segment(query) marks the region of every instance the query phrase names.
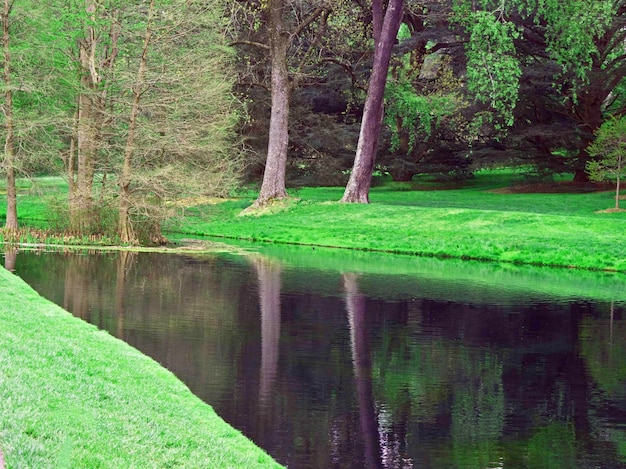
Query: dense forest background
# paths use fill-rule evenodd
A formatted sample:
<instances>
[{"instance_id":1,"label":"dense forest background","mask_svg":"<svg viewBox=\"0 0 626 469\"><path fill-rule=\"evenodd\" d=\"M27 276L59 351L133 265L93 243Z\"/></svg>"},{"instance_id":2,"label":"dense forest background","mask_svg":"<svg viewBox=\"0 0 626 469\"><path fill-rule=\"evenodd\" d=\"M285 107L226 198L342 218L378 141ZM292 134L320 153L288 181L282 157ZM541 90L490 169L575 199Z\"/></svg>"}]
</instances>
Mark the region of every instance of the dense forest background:
<instances>
[{"instance_id":1,"label":"dense forest background","mask_svg":"<svg viewBox=\"0 0 626 469\"><path fill-rule=\"evenodd\" d=\"M242 184L255 184L260 190L257 206L286 195L286 187L305 185L347 186L343 201L366 202L373 175L389 175L394 181L409 181L416 175L431 174L442 180L466 178L482 167L517 166L537 180L569 172L578 183L589 181L591 165L604 157L602 151L588 151L605 122L618 122L625 114L626 1L620 0L257 0L3 0L1 16L3 29L2 107L3 170L7 180L7 229L17 229L15 177L63 174L70 186L67 200L53 202L50 209L74 232L97 233L114 227L123 242L158 238L160 222L176 212L176 201L184 197L227 194Z\"/></svg>"}]
</instances>

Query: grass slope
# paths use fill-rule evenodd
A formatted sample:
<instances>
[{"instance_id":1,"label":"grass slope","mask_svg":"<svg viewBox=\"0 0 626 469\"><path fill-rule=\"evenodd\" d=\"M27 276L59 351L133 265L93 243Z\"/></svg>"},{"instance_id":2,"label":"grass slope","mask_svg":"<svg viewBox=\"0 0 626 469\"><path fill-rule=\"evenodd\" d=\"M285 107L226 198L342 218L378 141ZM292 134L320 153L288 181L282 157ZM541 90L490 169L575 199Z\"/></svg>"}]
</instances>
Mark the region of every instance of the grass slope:
<instances>
[{"instance_id":1,"label":"grass slope","mask_svg":"<svg viewBox=\"0 0 626 469\"><path fill-rule=\"evenodd\" d=\"M0 268L0 410L2 417L0 428L0 446L8 467L49 468L246 468L281 467L239 432L228 425L171 373L135 349L71 315L41 297L17 277Z\"/></svg>"}]
</instances>

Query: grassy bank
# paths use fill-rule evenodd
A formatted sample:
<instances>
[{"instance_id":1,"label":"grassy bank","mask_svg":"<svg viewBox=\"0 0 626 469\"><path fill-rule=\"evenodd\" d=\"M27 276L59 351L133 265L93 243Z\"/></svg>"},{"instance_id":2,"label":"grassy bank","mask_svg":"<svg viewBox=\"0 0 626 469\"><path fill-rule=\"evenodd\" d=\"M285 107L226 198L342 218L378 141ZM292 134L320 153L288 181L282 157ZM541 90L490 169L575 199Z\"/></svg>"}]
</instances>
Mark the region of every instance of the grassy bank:
<instances>
[{"instance_id":1,"label":"grassy bank","mask_svg":"<svg viewBox=\"0 0 626 469\"><path fill-rule=\"evenodd\" d=\"M308 188L295 192L292 200L278 203L263 212L241 216L241 211L251 203L252 198L230 201L222 204L199 206L190 211L184 222L171 228L174 232L192 236L203 235L259 241L299 244L444 257L549 266L626 271L626 255L624 251L626 236L626 213L599 213L614 204L612 192L570 193L519 193L520 187L511 186L513 180L484 173L462 187L442 190L434 186L421 186L417 184L396 184L372 189L370 205L341 204L337 202L343 193L340 188ZM570 186L555 186L555 188L574 189Z\"/></svg>"},{"instance_id":2,"label":"grassy bank","mask_svg":"<svg viewBox=\"0 0 626 469\"><path fill-rule=\"evenodd\" d=\"M73 316L42 298L18 278L0 268L0 401L1 414L0 445L8 468L26 467L31 468L149 468L186 467L227 468L280 467L270 457L218 417L211 408L194 395L172 374L133 348Z\"/></svg>"},{"instance_id":3,"label":"grassy bank","mask_svg":"<svg viewBox=\"0 0 626 469\"><path fill-rule=\"evenodd\" d=\"M292 198L277 203L261 212L241 215L242 211L252 203L257 194L250 192L223 203L209 203L186 208L183 220L167 227L169 235L175 237L212 236L234 239L319 246L431 256L483 260L542 266L569 267L597 270L626 271L626 258L623 247L626 236L626 213L608 213L603 210L614 206L613 192L580 192L581 188L563 180L551 184L533 185L525 184L522 175L509 171L483 171L470 180L453 186L423 179L410 183L388 183L372 189L370 205L339 204L343 188L307 188L290 191ZM21 187L18 208L21 220L36 226L45 226L47 209L43 201L53 193L66 190L58 178L45 178L38 185L39 189L29 188L27 182ZM3 203L0 207L0 218L5 213ZM70 240L67 244L77 244L77 240Z\"/></svg>"}]
</instances>

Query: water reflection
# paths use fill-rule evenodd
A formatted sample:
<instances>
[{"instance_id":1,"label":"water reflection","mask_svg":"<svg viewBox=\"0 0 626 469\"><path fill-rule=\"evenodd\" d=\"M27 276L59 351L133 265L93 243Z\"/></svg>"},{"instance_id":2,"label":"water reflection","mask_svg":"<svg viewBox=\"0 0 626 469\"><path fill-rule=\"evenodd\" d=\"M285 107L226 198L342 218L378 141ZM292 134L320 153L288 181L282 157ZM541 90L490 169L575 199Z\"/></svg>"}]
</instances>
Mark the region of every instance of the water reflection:
<instances>
[{"instance_id":1,"label":"water reflection","mask_svg":"<svg viewBox=\"0 0 626 469\"><path fill-rule=\"evenodd\" d=\"M17 249L13 247L7 246L4 252L4 268L9 271L14 271L16 262L17 253Z\"/></svg>"},{"instance_id":2,"label":"water reflection","mask_svg":"<svg viewBox=\"0 0 626 469\"><path fill-rule=\"evenodd\" d=\"M281 303L280 299L282 267L280 263L269 258L258 256L254 256L251 260L257 275L259 301L261 320L261 357L258 394L259 423L257 425L258 444L265 446L271 444L265 435L272 435L277 424L273 418L273 397L276 393L275 384L278 372L281 323Z\"/></svg>"},{"instance_id":3,"label":"water reflection","mask_svg":"<svg viewBox=\"0 0 626 469\"><path fill-rule=\"evenodd\" d=\"M346 295L346 306L350 328L352 359L358 399L358 403L360 427L365 449L365 467L374 469L382 467L382 463L379 442L378 424L373 400L372 383L372 364L369 333L370 327L367 321L366 302L366 297L358 292L358 279L357 275L345 272L342 276Z\"/></svg>"},{"instance_id":4,"label":"water reflection","mask_svg":"<svg viewBox=\"0 0 626 469\"><path fill-rule=\"evenodd\" d=\"M529 280L520 275L507 275L507 288L486 287L488 271L481 265L481 277L473 286L466 272L464 282L424 275L362 273L353 266L342 271L309 267L294 268L285 258L220 256L200 257L148 254L113 253L107 254L19 253L16 260L5 255L5 265L14 263L15 271L45 296L150 355L184 380L193 392L212 405L218 413L290 468L399 467L453 468L626 467L626 327L623 296L600 300L571 294L572 272L566 272L568 283L555 278L553 290L546 294L546 274L541 272L542 291L528 289ZM619 282L598 274L598 292L621 291ZM594 280L586 272L584 278L591 290ZM510 283L519 276L520 285Z\"/></svg>"}]
</instances>

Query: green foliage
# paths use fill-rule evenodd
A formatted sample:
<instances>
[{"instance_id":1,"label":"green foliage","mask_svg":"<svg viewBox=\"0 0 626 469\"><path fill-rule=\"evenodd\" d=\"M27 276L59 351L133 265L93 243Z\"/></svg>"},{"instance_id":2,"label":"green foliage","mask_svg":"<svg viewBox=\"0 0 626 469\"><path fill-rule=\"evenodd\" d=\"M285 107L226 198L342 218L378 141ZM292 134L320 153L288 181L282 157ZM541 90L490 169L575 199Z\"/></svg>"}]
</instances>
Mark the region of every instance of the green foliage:
<instances>
[{"instance_id":1,"label":"green foliage","mask_svg":"<svg viewBox=\"0 0 626 469\"><path fill-rule=\"evenodd\" d=\"M459 80L453 77L449 68L449 59L443 55L432 55L440 66L437 78L432 82L430 91L418 91L417 79L421 71L413 64L411 58L414 53L407 53L402 56L389 75L385 91L385 99L386 103L384 121L391 131L391 152L400 150L408 155L414 152L419 144L428 142L445 121L458 113L463 103L458 93L460 86ZM411 35L408 26L403 23L400 28L398 34L398 40L408 39ZM408 137L408 142L401 142ZM406 148L401 147L406 144Z\"/></svg>"},{"instance_id":2,"label":"green foliage","mask_svg":"<svg viewBox=\"0 0 626 469\"><path fill-rule=\"evenodd\" d=\"M109 198L101 198L93 208L93 213L88 218L90 222L85 233L114 239L116 238L118 219L116 200ZM67 197L53 196L44 199L46 202L46 224L52 231L60 233L71 233L70 214Z\"/></svg>"},{"instance_id":3,"label":"green foliage","mask_svg":"<svg viewBox=\"0 0 626 469\"><path fill-rule=\"evenodd\" d=\"M596 134L596 139L587 149L589 155L594 158L587 163L587 170L591 180L598 181L608 180L611 181L616 181L616 207L619 207L619 183L626 175L626 117L620 118L611 118L603 124Z\"/></svg>"},{"instance_id":4,"label":"green foliage","mask_svg":"<svg viewBox=\"0 0 626 469\"><path fill-rule=\"evenodd\" d=\"M467 60L467 85L477 101L488 105L493 113L493 124L495 129L500 132L513 125L513 111L518 100L519 82L521 71L513 40L520 36L515 25L487 11L476 11L472 15L469 43L466 48Z\"/></svg>"},{"instance_id":5,"label":"green foliage","mask_svg":"<svg viewBox=\"0 0 626 469\"><path fill-rule=\"evenodd\" d=\"M455 21L472 31L482 20L481 16L485 15L504 23L512 11L519 13L523 18L531 18L534 22L545 26L547 45L547 50L553 59L562 66L564 71L571 72L580 80L584 80L598 51L594 40L602 36L617 13L617 3L611 0L509 0L505 2L500 0L455 0L453 7Z\"/></svg>"},{"instance_id":6,"label":"green foliage","mask_svg":"<svg viewBox=\"0 0 626 469\"><path fill-rule=\"evenodd\" d=\"M526 3L529 10L533 7L537 7L536 21L544 20L546 24L546 36L548 43L548 52L562 67L564 72L570 72L575 76L574 87L587 82L587 75L598 52L595 40L603 35L615 14L616 2L609 0L544 0L538 1L526 0L519 3Z\"/></svg>"},{"instance_id":7,"label":"green foliage","mask_svg":"<svg viewBox=\"0 0 626 469\"><path fill-rule=\"evenodd\" d=\"M484 124L493 125L496 131L503 133L513 124L513 110L518 100L520 72L520 64L547 60L540 54L524 55L514 47L516 41L526 41L528 37L538 34L545 40L545 54L549 61L559 66L553 77L555 91L560 95L556 98L577 105L578 95L589 82L589 74L593 67L605 67L621 53L612 52L601 58L598 47L599 41L609 41L602 38L616 20L618 3L610 0L475 0L454 0L453 5L453 21L463 26L470 37L466 47L468 88L478 102L489 105L489 111L478 115L474 124L476 134ZM528 45L532 48L541 41L534 40ZM520 25L519 30L512 22L517 21ZM619 44L621 39L614 39Z\"/></svg>"},{"instance_id":8,"label":"green foliage","mask_svg":"<svg viewBox=\"0 0 626 469\"><path fill-rule=\"evenodd\" d=\"M452 423L451 432L454 462L456 467L487 467L492 463L500 458L498 442L503 433L505 418L505 401L502 377L502 359L485 351L484 358L464 351L457 356L458 363L457 378L461 384L454 394L452 406Z\"/></svg>"},{"instance_id":9,"label":"green foliage","mask_svg":"<svg viewBox=\"0 0 626 469\"><path fill-rule=\"evenodd\" d=\"M55 60L59 58L54 51L55 45L48 32L53 19L45 5L40 2L22 0L14 2L9 17L10 68L15 140L15 157L14 168L19 175L39 174L50 172L54 167L54 159L58 158L59 151L63 144L58 129L66 125L63 100L59 98L65 88L58 80L59 76L68 75L64 68L55 66ZM0 100L4 100L5 85L4 80L0 85ZM5 113L1 113L0 122L4 127ZM3 54L0 60L4 60Z\"/></svg>"},{"instance_id":10,"label":"green foliage","mask_svg":"<svg viewBox=\"0 0 626 469\"><path fill-rule=\"evenodd\" d=\"M427 139L440 124L445 117L450 117L457 112L459 105L459 98L455 95L450 93L440 94L436 93L424 96L416 93L412 85L407 81L392 81L388 82L385 93L388 104L385 114L385 122L392 131L392 151L398 150L400 143L400 131L406 132L409 136L409 153L415 146L420 135Z\"/></svg>"},{"instance_id":11,"label":"green foliage","mask_svg":"<svg viewBox=\"0 0 626 469\"><path fill-rule=\"evenodd\" d=\"M548 425L537 429L528 442L528 461L529 467L539 467L549 469L563 469L576 467L576 437L574 425L567 423L553 422Z\"/></svg>"},{"instance_id":12,"label":"green foliage","mask_svg":"<svg viewBox=\"0 0 626 469\"><path fill-rule=\"evenodd\" d=\"M626 324L621 320L617 319L615 312L615 305L611 302L610 311L605 312L601 318L586 318L583 323L580 332L582 348L581 354L585 359L590 374L600 390L610 398L623 399L626 395L626 344L623 338L626 333Z\"/></svg>"},{"instance_id":13,"label":"green foliage","mask_svg":"<svg viewBox=\"0 0 626 469\"><path fill-rule=\"evenodd\" d=\"M620 118L612 118L606 121L597 132L595 141L588 148L589 155L598 159L590 161L587 167L592 180L601 181L606 179L614 181L625 175L625 170L623 162L626 157L626 117Z\"/></svg>"}]
</instances>

